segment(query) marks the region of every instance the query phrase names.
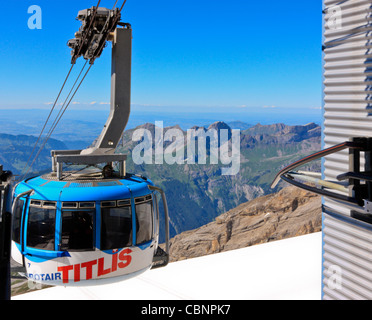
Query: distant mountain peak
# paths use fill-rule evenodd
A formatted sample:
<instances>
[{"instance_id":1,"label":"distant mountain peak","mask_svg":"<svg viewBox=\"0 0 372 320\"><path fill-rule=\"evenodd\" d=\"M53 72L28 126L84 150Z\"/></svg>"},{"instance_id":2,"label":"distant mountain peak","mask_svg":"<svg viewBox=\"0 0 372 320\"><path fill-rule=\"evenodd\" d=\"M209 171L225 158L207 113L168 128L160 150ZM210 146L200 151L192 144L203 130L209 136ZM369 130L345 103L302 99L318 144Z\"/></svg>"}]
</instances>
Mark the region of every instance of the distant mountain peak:
<instances>
[{"instance_id":1,"label":"distant mountain peak","mask_svg":"<svg viewBox=\"0 0 372 320\"><path fill-rule=\"evenodd\" d=\"M191 130L196 130L196 131L201 129L202 130L206 131L206 128L203 126L194 126L189 129Z\"/></svg>"},{"instance_id":2,"label":"distant mountain peak","mask_svg":"<svg viewBox=\"0 0 372 320\"><path fill-rule=\"evenodd\" d=\"M144 124L139 126L135 128L135 130L140 129L144 129L152 131L156 130L155 129L155 125L152 123L146 123Z\"/></svg>"},{"instance_id":3,"label":"distant mountain peak","mask_svg":"<svg viewBox=\"0 0 372 320\"><path fill-rule=\"evenodd\" d=\"M226 129L230 131L231 131L231 130L230 126L225 123L226 122L218 121L220 122L216 122L212 124L208 127L208 130L213 129L217 130L218 131L222 129Z\"/></svg>"}]
</instances>

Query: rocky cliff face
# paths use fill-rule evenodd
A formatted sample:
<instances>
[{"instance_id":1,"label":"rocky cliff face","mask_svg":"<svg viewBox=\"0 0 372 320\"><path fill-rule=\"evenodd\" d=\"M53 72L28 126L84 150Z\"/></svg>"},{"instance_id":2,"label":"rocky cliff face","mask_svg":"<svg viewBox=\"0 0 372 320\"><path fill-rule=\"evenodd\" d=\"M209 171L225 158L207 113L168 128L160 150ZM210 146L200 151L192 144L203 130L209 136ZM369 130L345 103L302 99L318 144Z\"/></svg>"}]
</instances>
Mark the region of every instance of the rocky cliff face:
<instances>
[{"instance_id":1,"label":"rocky cliff face","mask_svg":"<svg viewBox=\"0 0 372 320\"><path fill-rule=\"evenodd\" d=\"M171 240L170 255L171 253L171 261L177 261L246 247L264 243L321 231L321 198L318 196L294 187L287 187L277 193L261 197L247 203L241 205L216 218L215 221L195 230L185 232L178 235Z\"/></svg>"}]
</instances>

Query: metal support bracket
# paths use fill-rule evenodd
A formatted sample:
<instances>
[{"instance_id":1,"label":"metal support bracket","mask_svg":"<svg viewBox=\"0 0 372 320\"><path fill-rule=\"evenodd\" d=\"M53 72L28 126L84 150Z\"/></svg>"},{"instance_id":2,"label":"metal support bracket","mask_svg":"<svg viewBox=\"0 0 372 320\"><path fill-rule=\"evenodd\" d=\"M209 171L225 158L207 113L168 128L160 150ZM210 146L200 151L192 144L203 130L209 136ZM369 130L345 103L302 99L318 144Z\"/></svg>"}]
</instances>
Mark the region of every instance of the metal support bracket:
<instances>
[{"instance_id":1,"label":"metal support bracket","mask_svg":"<svg viewBox=\"0 0 372 320\"><path fill-rule=\"evenodd\" d=\"M109 155L81 155L79 150L72 150L70 151L52 151L52 166L53 170L57 175L57 179L61 180L63 176L63 164L86 165L94 165L99 164L106 163L119 162L119 173L120 177L124 177L126 174L126 164L127 156L119 154Z\"/></svg>"},{"instance_id":2,"label":"metal support bracket","mask_svg":"<svg viewBox=\"0 0 372 320\"><path fill-rule=\"evenodd\" d=\"M126 126L128 122L131 110L131 78L132 30L127 23L125 28L117 28L113 36L112 63L111 92L110 115L100 135L93 146L81 152L82 155L91 154L103 154L114 153L119 143Z\"/></svg>"},{"instance_id":3,"label":"metal support bracket","mask_svg":"<svg viewBox=\"0 0 372 320\"><path fill-rule=\"evenodd\" d=\"M297 187L332 199L342 203L351 209L351 215L357 219L365 221L372 224L372 152L372 138L353 138L352 141L348 141L316 153L311 155L288 166L279 172L272 184L273 189L281 179ZM316 160L344 149L349 149L350 158L349 165L351 171L337 176L338 181L326 181L302 172L296 171L295 169L312 161ZM364 172L360 172L361 156L364 155ZM347 186L340 182L349 180ZM306 183L310 183L321 187L312 186ZM342 191L340 193L335 191Z\"/></svg>"}]
</instances>

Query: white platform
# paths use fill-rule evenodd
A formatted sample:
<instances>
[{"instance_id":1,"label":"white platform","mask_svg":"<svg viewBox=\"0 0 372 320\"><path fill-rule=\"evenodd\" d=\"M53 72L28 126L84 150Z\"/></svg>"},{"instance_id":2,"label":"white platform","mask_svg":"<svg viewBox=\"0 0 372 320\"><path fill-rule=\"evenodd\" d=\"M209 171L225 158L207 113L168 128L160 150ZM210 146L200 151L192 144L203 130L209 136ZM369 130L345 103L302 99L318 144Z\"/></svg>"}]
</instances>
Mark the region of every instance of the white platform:
<instances>
[{"instance_id":1,"label":"white platform","mask_svg":"<svg viewBox=\"0 0 372 320\"><path fill-rule=\"evenodd\" d=\"M170 264L166 268L150 271L136 278L119 283L94 287L80 288L72 288L56 287L37 291L14 297L14 300L133 300L256 300L264 299L275 300L321 300L321 255L322 249L321 233L299 237L208 256Z\"/></svg>"}]
</instances>

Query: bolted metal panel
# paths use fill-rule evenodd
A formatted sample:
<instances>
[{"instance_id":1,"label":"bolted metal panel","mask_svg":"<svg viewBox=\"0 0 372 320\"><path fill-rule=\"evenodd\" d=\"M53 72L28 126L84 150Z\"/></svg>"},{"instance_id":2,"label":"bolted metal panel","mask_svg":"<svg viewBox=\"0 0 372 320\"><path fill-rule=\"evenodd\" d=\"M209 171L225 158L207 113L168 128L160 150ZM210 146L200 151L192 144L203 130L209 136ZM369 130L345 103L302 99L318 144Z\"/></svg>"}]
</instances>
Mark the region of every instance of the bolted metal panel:
<instances>
[{"instance_id":1,"label":"bolted metal panel","mask_svg":"<svg viewBox=\"0 0 372 320\"><path fill-rule=\"evenodd\" d=\"M323 104L324 122L323 147L327 148L349 140L354 137L372 137L372 0L350 0L346 1L332 0L323 0L323 10L324 86L324 100ZM325 207L330 208L335 215L323 214L323 299L328 300L361 299L372 299L372 228L365 227L355 224L348 217L352 214L348 208L337 202L325 198L323 202ZM350 171L350 156L348 151L344 151L325 157L323 164L323 175L326 180L336 180L338 175ZM364 166L363 159L360 165Z\"/></svg>"}]
</instances>

